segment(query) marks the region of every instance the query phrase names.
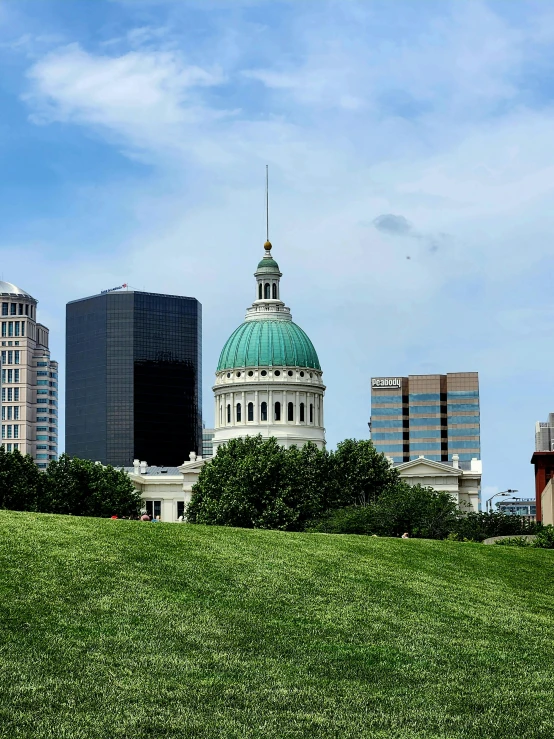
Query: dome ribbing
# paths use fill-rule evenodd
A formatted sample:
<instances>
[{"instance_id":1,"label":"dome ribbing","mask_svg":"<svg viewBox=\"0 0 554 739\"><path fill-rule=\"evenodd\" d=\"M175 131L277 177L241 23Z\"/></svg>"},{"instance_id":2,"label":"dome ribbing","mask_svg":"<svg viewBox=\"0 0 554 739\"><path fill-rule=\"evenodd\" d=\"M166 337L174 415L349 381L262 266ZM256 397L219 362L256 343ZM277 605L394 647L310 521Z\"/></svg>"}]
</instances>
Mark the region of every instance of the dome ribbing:
<instances>
[{"instance_id":1,"label":"dome ribbing","mask_svg":"<svg viewBox=\"0 0 554 739\"><path fill-rule=\"evenodd\" d=\"M264 319L247 321L239 326L228 339L222 350L218 364L217 371L246 367L264 366L293 367L307 367L321 370L317 354L313 345L306 333L297 325L289 321Z\"/></svg>"}]
</instances>

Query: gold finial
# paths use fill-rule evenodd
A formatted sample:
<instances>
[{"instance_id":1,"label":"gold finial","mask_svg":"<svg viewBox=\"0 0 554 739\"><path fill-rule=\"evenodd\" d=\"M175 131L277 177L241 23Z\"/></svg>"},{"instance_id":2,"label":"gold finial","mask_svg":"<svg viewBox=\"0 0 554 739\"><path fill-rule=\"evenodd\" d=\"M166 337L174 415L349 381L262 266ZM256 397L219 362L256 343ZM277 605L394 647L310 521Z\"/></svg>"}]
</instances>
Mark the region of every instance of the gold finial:
<instances>
[{"instance_id":1,"label":"gold finial","mask_svg":"<svg viewBox=\"0 0 554 739\"><path fill-rule=\"evenodd\" d=\"M268 239L264 244L264 249L269 252L271 250L272 246L271 242Z\"/></svg>"}]
</instances>

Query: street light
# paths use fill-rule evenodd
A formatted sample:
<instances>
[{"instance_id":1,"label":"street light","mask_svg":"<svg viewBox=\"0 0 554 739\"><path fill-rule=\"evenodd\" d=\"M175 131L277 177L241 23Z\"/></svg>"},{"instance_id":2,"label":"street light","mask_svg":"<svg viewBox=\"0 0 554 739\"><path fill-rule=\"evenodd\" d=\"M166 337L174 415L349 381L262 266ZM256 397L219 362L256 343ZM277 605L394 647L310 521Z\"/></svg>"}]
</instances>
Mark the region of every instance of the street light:
<instances>
[{"instance_id":1,"label":"street light","mask_svg":"<svg viewBox=\"0 0 554 739\"><path fill-rule=\"evenodd\" d=\"M486 502L486 512L492 512L492 507L491 503L493 499L498 496L509 496L513 494L518 492L518 490L513 489L509 489L505 491L499 492L490 497Z\"/></svg>"}]
</instances>

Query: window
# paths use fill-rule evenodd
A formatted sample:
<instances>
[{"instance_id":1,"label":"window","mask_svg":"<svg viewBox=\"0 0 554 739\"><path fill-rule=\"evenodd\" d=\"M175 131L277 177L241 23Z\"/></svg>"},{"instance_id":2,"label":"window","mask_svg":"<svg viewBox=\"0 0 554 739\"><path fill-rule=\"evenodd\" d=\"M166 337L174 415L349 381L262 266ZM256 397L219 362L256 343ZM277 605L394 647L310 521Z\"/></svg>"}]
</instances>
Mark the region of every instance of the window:
<instances>
[{"instance_id":1,"label":"window","mask_svg":"<svg viewBox=\"0 0 554 739\"><path fill-rule=\"evenodd\" d=\"M472 424L474 425L479 424L479 416L475 416L448 416L448 424Z\"/></svg>"},{"instance_id":2,"label":"window","mask_svg":"<svg viewBox=\"0 0 554 739\"><path fill-rule=\"evenodd\" d=\"M264 288L264 298L266 299L270 299L270 285L269 283L265 283Z\"/></svg>"},{"instance_id":3,"label":"window","mask_svg":"<svg viewBox=\"0 0 554 739\"><path fill-rule=\"evenodd\" d=\"M267 404L265 401L261 403L261 420L263 421L267 421Z\"/></svg>"},{"instance_id":4,"label":"window","mask_svg":"<svg viewBox=\"0 0 554 739\"><path fill-rule=\"evenodd\" d=\"M14 437L15 439L19 438L19 427L18 425L14 425L13 427L14 433Z\"/></svg>"},{"instance_id":5,"label":"window","mask_svg":"<svg viewBox=\"0 0 554 739\"><path fill-rule=\"evenodd\" d=\"M275 402L274 413L275 422L276 421L280 421L281 419L281 403L279 402Z\"/></svg>"},{"instance_id":6,"label":"window","mask_svg":"<svg viewBox=\"0 0 554 739\"><path fill-rule=\"evenodd\" d=\"M229 404L227 404L227 423L230 423L231 421L231 405Z\"/></svg>"},{"instance_id":7,"label":"window","mask_svg":"<svg viewBox=\"0 0 554 739\"><path fill-rule=\"evenodd\" d=\"M45 435L37 435L37 441L48 441L48 437Z\"/></svg>"},{"instance_id":8,"label":"window","mask_svg":"<svg viewBox=\"0 0 554 739\"><path fill-rule=\"evenodd\" d=\"M21 336L25 336L25 323L23 320L21 323ZM15 334L18 335L20 334Z\"/></svg>"},{"instance_id":9,"label":"window","mask_svg":"<svg viewBox=\"0 0 554 739\"><path fill-rule=\"evenodd\" d=\"M47 367L48 365L48 363L46 362L37 362L37 367Z\"/></svg>"},{"instance_id":10,"label":"window","mask_svg":"<svg viewBox=\"0 0 554 739\"><path fill-rule=\"evenodd\" d=\"M46 450L48 449L48 445L41 444L37 444L37 450Z\"/></svg>"},{"instance_id":11,"label":"window","mask_svg":"<svg viewBox=\"0 0 554 739\"><path fill-rule=\"evenodd\" d=\"M409 409L410 414L415 413L413 414L426 413L424 414L441 413L441 408L440 404L436 405L420 405L410 406Z\"/></svg>"},{"instance_id":12,"label":"window","mask_svg":"<svg viewBox=\"0 0 554 739\"><path fill-rule=\"evenodd\" d=\"M2 305L2 314L3 316L7 316L8 314L8 304L7 302L3 302Z\"/></svg>"},{"instance_id":13,"label":"window","mask_svg":"<svg viewBox=\"0 0 554 739\"><path fill-rule=\"evenodd\" d=\"M254 406L252 402L250 402L249 404L248 402L247 416L247 420L249 421L253 421L254 419Z\"/></svg>"},{"instance_id":14,"label":"window","mask_svg":"<svg viewBox=\"0 0 554 739\"><path fill-rule=\"evenodd\" d=\"M300 403L300 416L299 418L300 422L304 422L305 420L305 408L304 403Z\"/></svg>"},{"instance_id":15,"label":"window","mask_svg":"<svg viewBox=\"0 0 554 739\"><path fill-rule=\"evenodd\" d=\"M23 304L19 304L19 315L23 315Z\"/></svg>"},{"instance_id":16,"label":"window","mask_svg":"<svg viewBox=\"0 0 554 739\"><path fill-rule=\"evenodd\" d=\"M272 288L272 295L273 299L277 299L277 287L276 283L273 283Z\"/></svg>"},{"instance_id":17,"label":"window","mask_svg":"<svg viewBox=\"0 0 554 739\"><path fill-rule=\"evenodd\" d=\"M6 337L7 333L7 322L3 321L2 324L1 329L1 333L2 337Z\"/></svg>"},{"instance_id":18,"label":"window","mask_svg":"<svg viewBox=\"0 0 554 739\"><path fill-rule=\"evenodd\" d=\"M48 427L37 427L37 432L46 432L48 431Z\"/></svg>"},{"instance_id":19,"label":"window","mask_svg":"<svg viewBox=\"0 0 554 739\"><path fill-rule=\"evenodd\" d=\"M14 323L13 321L9 321L8 324L8 335L9 337L13 337L14 333L12 332L14 331L13 327Z\"/></svg>"},{"instance_id":20,"label":"window","mask_svg":"<svg viewBox=\"0 0 554 739\"><path fill-rule=\"evenodd\" d=\"M262 294L263 288L261 283L259 283L259 291L258 289L259 296L260 301L262 298Z\"/></svg>"},{"instance_id":21,"label":"window","mask_svg":"<svg viewBox=\"0 0 554 739\"><path fill-rule=\"evenodd\" d=\"M46 377L48 376L48 372L46 371L37 371L37 376Z\"/></svg>"},{"instance_id":22,"label":"window","mask_svg":"<svg viewBox=\"0 0 554 739\"><path fill-rule=\"evenodd\" d=\"M378 432L376 433L372 433L371 437L373 441L398 440L403 440L403 432Z\"/></svg>"},{"instance_id":23,"label":"window","mask_svg":"<svg viewBox=\"0 0 554 739\"><path fill-rule=\"evenodd\" d=\"M45 453L40 453L42 454L37 454L37 459L48 459L48 455ZM45 464L44 466L46 466Z\"/></svg>"},{"instance_id":24,"label":"window","mask_svg":"<svg viewBox=\"0 0 554 739\"><path fill-rule=\"evenodd\" d=\"M177 501L177 517L178 519L182 517L184 517L184 501Z\"/></svg>"},{"instance_id":25,"label":"window","mask_svg":"<svg viewBox=\"0 0 554 739\"><path fill-rule=\"evenodd\" d=\"M20 389L18 388L14 388L13 391L13 399L15 402L19 402L20 398ZM11 400L11 389L8 390L9 396L8 400Z\"/></svg>"},{"instance_id":26,"label":"window","mask_svg":"<svg viewBox=\"0 0 554 739\"><path fill-rule=\"evenodd\" d=\"M477 400L473 403L469 403L451 404L449 403L447 407L449 412L464 411L468 411L479 412L479 404Z\"/></svg>"},{"instance_id":27,"label":"window","mask_svg":"<svg viewBox=\"0 0 554 739\"><path fill-rule=\"evenodd\" d=\"M6 450L7 452L11 452L12 450L12 444L7 444L6 446Z\"/></svg>"},{"instance_id":28,"label":"window","mask_svg":"<svg viewBox=\"0 0 554 739\"><path fill-rule=\"evenodd\" d=\"M20 334L20 324L19 320L14 322L15 326L15 336L19 336ZM23 333L22 335L24 335Z\"/></svg>"},{"instance_id":29,"label":"window","mask_svg":"<svg viewBox=\"0 0 554 739\"><path fill-rule=\"evenodd\" d=\"M237 422L241 422L241 404L239 403L237 403L236 408L236 420Z\"/></svg>"},{"instance_id":30,"label":"window","mask_svg":"<svg viewBox=\"0 0 554 739\"><path fill-rule=\"evenodd\" d=\"M388 404L392 403L401 405L403 401L402 395L394 395L380 396L374 395L376 396L372 396L372 404L373 406L381 404Z\"/></svg>"},{"instance_id":31,"label":"window","mask_svg":"<svg viewBox=\"0 0 554 739\"><path fill-rule=\"evenodd\" d=\"M156 501L148 500L145 502L146 512L150 517L161 518L161 501Z\"/></svg>"},{"instance_id":32,"label":"window","mask_svg":"<svg viewBox=\"0 0 554 739\"><path fill-rule=\"evenodd\" d=\"M12 425L7 425L6 428L7 433L7 437L8 439L12 438Z\"/></svg>"},{"instance_id":33,"label":"window","mask_svg":"<svg viewBox=\"0 0 554 739\"><path fill-rule=\"evenodd\" d=\"M452 428L448 430L448 435L452 437L461 436L479 436L480 432L479 427L467 427L465 428Z\"/></svg>"},{"instance_id":34,"label":"window","mask_svg":"<svg viewBox=\"0 0 554 739\"><path fill-rule=\"evenodd\" d=\"M441 429L427 429L425 430L410 430L409 435L410 439L432 439L441 437Z\"/></svg>"},{"instance_id":35,"label":"window","mask_svg":"<svg viewBox=\"0 0 554 739\"><path fill-rule=\"evenodd\" d=\"M19 369L15 369L14 372L14 381L15 383L19 383L20 381L20 371Z\"/></svg>"},{"instance_id":36,"label":"window","mask_svg":"<svg viewBox=\"0 0 554 739\"><path fill-rule=\"evenodd\" d=\"M42 385L42 386L46 385L47 387L48 383L48 380L44 380L41 379L37 380L37 385Z\"/></svg>"},{"instance_id":37,"label":"window","mask_svg":"<svg viewBox=\"0 0 554 739\"><path fill-rule=\"evenodd\" d=\"M25 304L25 315L28 316L29 314L29 305L27 304Z\"/></svg>"},{"instance_id":38,"label":"window","mask_svg":"<svg viewBox=\"0 0 554 739\"><path fill-rule=\"evenodd\" d=\"M310 403L309 410L309 422L312 423L313 423L313 404Z\"/></svg>"},{"instance_id":39,"label":"window","mask_svg":"<svg viewBox=\"0 0 554 739\"><path fill-rule=\"evenodd\" d=\"M10 315L16 315L16 305L15 303L10 305Z\"/></svg>"},{"instance_id":40,"label":"window","mask_svg":"<svg viewBox=\"0 0 554 739\"><path fill-rule=\"evenodd\" d=\"M20 351L18 350L17 349L14 353L14 363L16 364L20 364Z\"/></svg>"},{"instance_id":41,"label":"window","mask_svg":"<svg viewBox=\"0 0 554 739\"><path fill-rule=\"evenodd\" d=\"M292 402L288 402L288 413L287 417L290 422L294 421L294 406Z\"/></svg>"}]
</instances>

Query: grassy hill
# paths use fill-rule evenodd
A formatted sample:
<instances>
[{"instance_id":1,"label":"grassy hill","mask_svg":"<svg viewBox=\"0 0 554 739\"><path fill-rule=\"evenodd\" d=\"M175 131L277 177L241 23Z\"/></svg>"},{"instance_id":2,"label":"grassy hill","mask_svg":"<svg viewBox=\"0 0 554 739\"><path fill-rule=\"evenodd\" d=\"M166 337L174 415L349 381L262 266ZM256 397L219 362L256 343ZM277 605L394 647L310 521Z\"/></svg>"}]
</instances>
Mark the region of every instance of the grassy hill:
<instances>
[{"instance_id":1,"label":"grassy hill","mask_svg":"<svg viewBox=\"0 0 554 739\"><path fill-rule=\"evenodd\" d=\"M295 534L2 512L0 519L0 737L71 739L170 737L278 737L509 738L550 739L554 736L553 701L554 647L554 552L443 542Z\"/></svg>"}]
</instances>

